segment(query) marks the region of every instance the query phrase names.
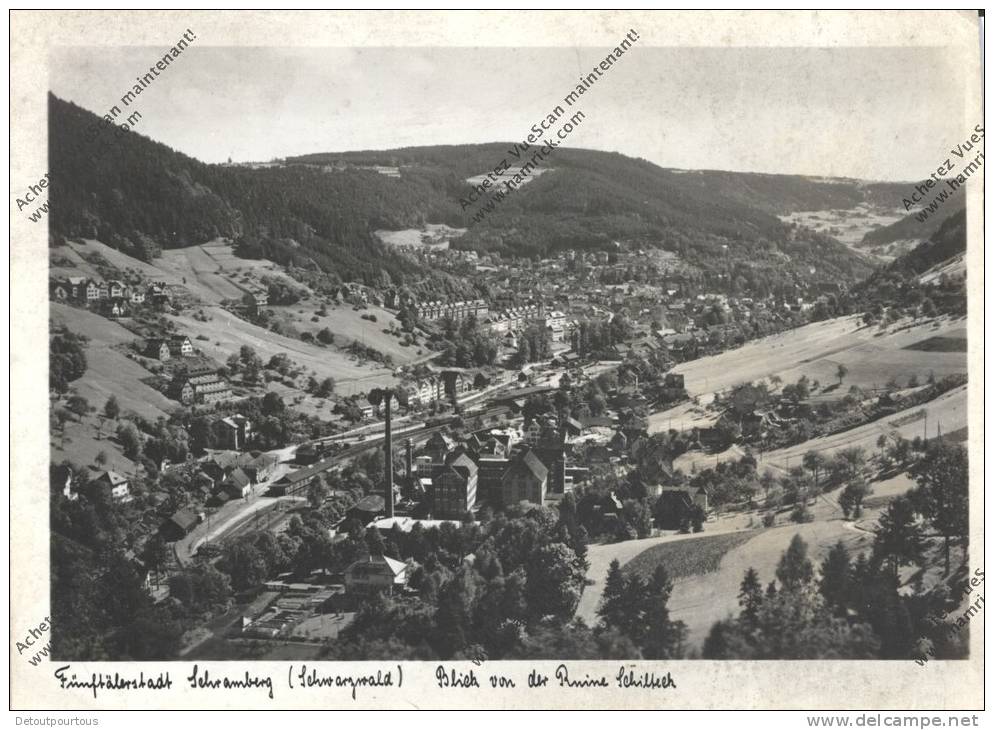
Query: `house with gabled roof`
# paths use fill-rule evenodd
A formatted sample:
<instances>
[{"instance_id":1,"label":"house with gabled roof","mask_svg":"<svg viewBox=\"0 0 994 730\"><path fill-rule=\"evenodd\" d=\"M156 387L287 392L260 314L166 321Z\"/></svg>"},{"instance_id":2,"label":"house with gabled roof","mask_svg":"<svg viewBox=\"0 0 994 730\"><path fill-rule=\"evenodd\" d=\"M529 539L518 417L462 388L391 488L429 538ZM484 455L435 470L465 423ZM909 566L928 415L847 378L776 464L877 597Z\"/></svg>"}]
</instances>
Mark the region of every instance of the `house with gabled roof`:
<instances>
[{"instance_id":1,"label":"house with gabled roof","mask_svg":"<svg viewBox=\"0 0 994 730\"><path fill-rule=\"evenodd\" d=\"M540 505L544 504L548 483L548 469L532 450L526 450L513 459L501 479L500 499L504 506L514 505L522 501L526 501Z\"/></svg>"},{"instance_id":2,"label":"house with gabled roof","mask_svg":"<svg viewBox=\"0 0 994 730\"><path fill-rule=\"evenodd\" d=\"M184 507L172 515L167 522L163 525L162 530L166 537L174 541L186 536L193 530L200 521L199 517L190 507Z\"/></svg>"},{"instance_id":3,"label":"house with gabled roof","mask_svg":"<svg viewBox=\"0 0 994 730\"><path fill-rule=\"evenodd\" d=\"M90 481L90 486L106 486L110 489L111 495L115 500L124 501L130 499L129 481L126 477L115 471L103 471Z\"/></svg>"},{"instance_id":4,"label":"house with gabled roof","mask_svg":"<svg viewBox=\"0 0 994 730\"><path fill-rule=\"evenodd\" d=\"M382 555L376 556L371 555L367 558L351 563L344 573L346 592L363 595L378 592L390 594L395 590L401 590L406 586L408 577L406 563Z\"/></svg>"},{"instance_id":5,"label":"house with gabled roof","mask_svg":"<svg viewBox=\"0 0 994 730\"><path fill-rule=\"evenodd\" d=\"M447 459L445 465L433 476L433 507L432 516L437 519L460 519L468 512L472 512L475 508L478 480L478 466L465 452L460 452Z\"/></svg>"},{"instance_id":6,"label":"house with gabled roof","mask_svg":"<svg viewBox=\"0 0 994 730\"><path fill-rule=\"evenodd\" d=\"M188 337L183 335L174 335L169 338L168 343L172 355L176 357L191 357L194 353L194 349L192 343Z\"/></svg>"},{"instance_id":7,"label":"house with gabled roof","mask_svg":"<svg viewBox=\"0 0 994 730\"><path fill-rule=\"evenodd\" d=\"M152 358L164 362L170 360L172 355L168 344L163 338L151 338L146 341L143 353L146 357Z\"/></svg>"},{"instance_id":8,"label":"house with gabled roof","mask_svg":"<svg viewBox=\"0 0 994 730\"><path fill-rule=\"evenodd\" d=\"M240 468L234 468L221 483L221 489L232 499L244 498L250 495L252 490L252 479Z\"/></svg>"},{"instance_id":9,"label":"house with gabled roof","mask_svg":"<svg viewBox=\"0 0 994 730\"><path fill-rule=\"evenodd\" d=\"M222 446L227 449L238 450L244 447L247 441L251 439L253 435L251 421L239 412L221 419L217 422L215 428L219 435Z\"/></svg>"}]
</instances>

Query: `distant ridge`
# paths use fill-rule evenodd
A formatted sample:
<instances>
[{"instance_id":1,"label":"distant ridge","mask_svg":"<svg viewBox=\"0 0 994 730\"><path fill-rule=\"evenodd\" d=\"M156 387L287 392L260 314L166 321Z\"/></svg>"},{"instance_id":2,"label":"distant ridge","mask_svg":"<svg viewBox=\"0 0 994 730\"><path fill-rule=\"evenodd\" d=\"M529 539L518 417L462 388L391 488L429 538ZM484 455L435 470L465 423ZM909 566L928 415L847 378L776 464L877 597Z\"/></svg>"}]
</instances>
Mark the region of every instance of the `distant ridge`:
<instances>
[{"instance_id":1,"label":"distant ridge","mask_svg":"<svg viewBox=\"0 0 994 730\"><path fill-rule=\"evenodd\" d=\"M509 156L510 143L441 146L307 155L287 159L284 164L258 168L206 164L133 132L97 156L86 145L84 132L97 118L90 112L50 95L51 231L56 236L95 238L146 261L161 249L198 244L221 236L234 239L238 255L328 271L340 278L375 285L411 282L427 273L411 256L382 244L372 231L418 228L429 222L467 228L475 209L464 210L459 201L470 193L467 178L486 172ZM831 181L800 176L711 171L678 172L620 154L558 147L547 162L548 173L534 179L495 213L452 243L455 248L524 256L544 256L562 248L606 250L617 240L668 249L696 272L702 286L730 287L745 293L819 282L853 283L870 273L867 261L832 238L779 222L776 216L798 210L847 209L866 201L881 188L854 181ZM390 175L372 168L391 168Z\"/></svg>"}]
</instances>

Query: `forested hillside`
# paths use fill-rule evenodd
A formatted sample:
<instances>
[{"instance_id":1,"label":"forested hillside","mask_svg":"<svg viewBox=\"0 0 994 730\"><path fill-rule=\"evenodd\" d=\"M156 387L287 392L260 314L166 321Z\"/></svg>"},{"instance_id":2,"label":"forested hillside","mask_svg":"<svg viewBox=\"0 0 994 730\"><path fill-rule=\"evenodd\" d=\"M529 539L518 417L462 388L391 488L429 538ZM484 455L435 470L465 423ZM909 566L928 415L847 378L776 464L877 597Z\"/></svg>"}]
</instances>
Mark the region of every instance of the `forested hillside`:
<instances>
[{"instance_id":1,"label":"forested hillside","mask_svg":"<svg viewBox=\"0 0 994 730\"><path fill-rule=\"evenodd\" d=\"M544 165L548 171L505 200L481 223L475 225L454 245L458 248L521 255L544 255L562 248L598 249L608 246L612 240L634 239L679 253L684 260L715 278L741 276L745 279L779 277L793 281L828 280L854 281L870 272L866 262L830 238L805 231L793 231L774 216L798 210L850 208L865 200L866 186L847 180L828 181L797 176L664 169L646 161L617 154L587 150L557 149ZM343 166L354 165L401 167L408 165L431 166L469 177L487 172L505 160L513 165L522 162L509 153L512 143L448 146L312 155L287 160L294 164ZM480 208L475 205L466 210L470 216Z\"/></svg>"},{"instance_id":2,"label":"forested hillside","mask_svg":"<svg viewBox=\"0 0 994 730\"><path fill-rule=\"evenodd\" d=\"M621 154L558 148L544 166L549 170L510 196L479 224L471 223L476 206L463 210L459 202L472 191L465 178L488 172L503 161L521 163L509 154L510 144L410 148L390 151L308 155L268 169L206 164L131 132L99 151L85 141L85 132L98 118L85 110L51 96L50 101L50 150L52 181L52 234L97 239L146 260L160 249L193 245L221 236L234 238L239 255L321 270L374 285L384 282L406 283L425 274L411 258L382 244L371 232L419 227L429 222L471 229L454 243L456 248L537 257L565 248L598 249L622 239L673 251L711 280L774 280L802 284L820 281L855 282L870 273L867 262L830 237L782 224L774 215L801 209L847 208L863 200L862 188L854 181L829 181L793 176L667 170ZM394 175L381 174L368 166L399 167Z\"/></svg>"},{"instance_id":3,"label":"forested hillside","mask_svg":"<svg viewBox=\"0 0 994 730\"><path fill-rule=\"evenodd\" d=\"M956 276L938 278L925 287L921 274L966 252L966 214L964 209L948 218L931 237L854 287L851 293L857 309L867 313L868 321L874 321L882 316L885 309L890 309L896 317L902 312L917 316L933 316L937 313L959 316L966 313L967 300L965 286Z\"/></svg>"},{"instance_id":4,"label":"forested hillside","mask_svg":"<svg viewBox=\"0 0 994 730\"><path fill-rule=\"evenodd\" d=\"M966 248L966 211L962 209L943 220L935 232L931 233L928 239L903 256L895 260L888 268L911 274L921 274L936 265L965 252Z\"/></svg>"},{"instance_id":5,"label":"forested hillside","mask_svg":"<svg viewBox=\"0 0 994 730\"><path fill-rule=\"evenodd\" d=\"M946 221L965 208L965 195L952 195L935 215L929 215L925 221L920 221L917 216L921 213L917 208L909 215L889 225L867 232L862 240L860 246L876 246L902 240L920 240L927 239L940 229Z\"/></svg>"},{"instance_id":6,"label":"forested hillside","mask_svg":"<svg viewBox=\"0 0 994 730\"><path fill-rule=\"evenodd\" d=\"M357 169L332 176L304 166L258 170L205 164L132 132L105 146L87 142L86 131L98 118L84 109L50 96L50 149L52 218L51 233L71 237L95 238L146 261L160 249L190 246L222 236L236 239L238 252L247 257L267 257L277 262L332 271L344 279L380 282L384 271L400 283L419 270L411 261L384 247L371 233L377 227L414 227L427 220L452 220L459 207L445 189L448 182L431 172L411 171L410 183Z\"/></svg>"}]
</instances>

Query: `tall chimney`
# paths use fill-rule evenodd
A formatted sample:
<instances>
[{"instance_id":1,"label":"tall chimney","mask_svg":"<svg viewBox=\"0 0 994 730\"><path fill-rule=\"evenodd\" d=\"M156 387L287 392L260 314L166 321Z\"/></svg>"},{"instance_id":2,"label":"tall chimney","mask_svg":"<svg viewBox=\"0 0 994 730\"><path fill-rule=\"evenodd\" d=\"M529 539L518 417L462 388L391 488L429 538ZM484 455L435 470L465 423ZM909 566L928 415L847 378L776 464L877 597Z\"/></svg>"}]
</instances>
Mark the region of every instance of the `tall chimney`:
<instances>
[{"instance_id":1,"label":"tall chimney","mask_svg":"<svg viewBox=\"0 0 994 730\"><path fill-rule=\"evenodd\" d=\"M406 477L409 484L412 482L413 476L413 445L412 440L409 438L405 440L405 457Z\"/></svg>"},{"instance_id":2,"label":"tall chimney","mask_svg":"<svg viewBox=\"0 0 994 730\"><path fill-rule=\"evenodd\" d=\"M387 519L392 519L394 515L393 475L392 454L391 417L391 407L392 393L388 393L384 399L385 403L385 429L384 440L385 462L385 507Z\"/></svg>"}]
</instances>

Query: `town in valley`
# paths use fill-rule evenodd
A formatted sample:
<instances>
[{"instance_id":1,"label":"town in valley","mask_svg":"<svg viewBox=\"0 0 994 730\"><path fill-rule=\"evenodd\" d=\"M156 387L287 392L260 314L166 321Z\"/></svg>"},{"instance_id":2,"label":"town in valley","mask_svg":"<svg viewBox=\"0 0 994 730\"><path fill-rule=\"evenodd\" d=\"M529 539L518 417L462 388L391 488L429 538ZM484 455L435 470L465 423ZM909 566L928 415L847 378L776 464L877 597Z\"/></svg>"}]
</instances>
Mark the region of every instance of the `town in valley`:
<instances>
[{"instance_id":1,"label":"town in valley","mask_svg":"<svg viewBox=\"0 0 994 730\"><path fill-rule=\"evenodd\" d=\"M961 192L921 224L902 205L907 183L670 169L624 155L562 146L509 198L478 222L461 204L507 149L505 143L313 154L256 162L204 163L132 132L109 155L90 156L85 132L96 116L52 94L50 114L49 381L50 408L51 618L45 637L54 661L367 660L406 661L714 659L954 659L968 656L969 629L952 633L935 615L957 617L970 602L967 458L966 196ZM665 687L670 675L621 669L619 686Z\"/></svg>"}]
</instances>

